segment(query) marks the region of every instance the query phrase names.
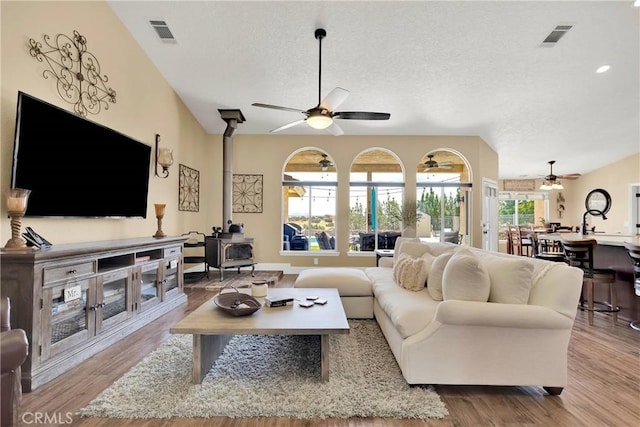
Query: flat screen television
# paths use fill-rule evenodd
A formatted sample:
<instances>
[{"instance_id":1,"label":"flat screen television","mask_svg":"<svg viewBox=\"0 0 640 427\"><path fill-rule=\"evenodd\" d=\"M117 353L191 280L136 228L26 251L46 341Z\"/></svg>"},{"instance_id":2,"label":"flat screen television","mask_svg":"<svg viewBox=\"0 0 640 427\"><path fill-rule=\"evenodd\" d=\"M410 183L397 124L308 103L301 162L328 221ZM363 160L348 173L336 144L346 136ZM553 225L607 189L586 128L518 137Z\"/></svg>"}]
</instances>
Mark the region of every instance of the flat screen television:
<instances>
[{"instance_id":1,"label":"flat screen television","mask_svg":"<svg viewBox=\"0 0 640 427\"><path fill-rule=\"evenodd\" d=\"M25 216L38 217L128 218L146 218L150 165L151 147L125 135L19 91L18 97L11 183L13 188L31 189Z\"/></svg>"}]
</instances>

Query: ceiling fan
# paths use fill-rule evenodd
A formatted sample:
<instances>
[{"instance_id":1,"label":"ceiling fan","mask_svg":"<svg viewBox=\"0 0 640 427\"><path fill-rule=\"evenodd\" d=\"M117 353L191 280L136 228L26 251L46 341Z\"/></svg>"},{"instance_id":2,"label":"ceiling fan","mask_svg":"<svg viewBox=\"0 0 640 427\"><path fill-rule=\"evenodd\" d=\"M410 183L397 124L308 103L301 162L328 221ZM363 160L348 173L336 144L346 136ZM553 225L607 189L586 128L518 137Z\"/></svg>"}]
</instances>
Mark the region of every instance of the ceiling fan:
<instances>
[{"instance_id":1,"label":"ceiling fan","mask_svg":"<svg viewBox=\"0 0 640 427\"><path fill-rule=\"evenodd\" d=\"M550 168L550 173L544 177L544 180L540 188L542 190L564 189L559 179L573 180L578 178L582 175L578 173L573 174L559 175L555 175L553 172L553 166L556 161L554 160L548 161Z\"/></svg>"},{"instance_id":2,"label":"ceiling fan","mask_svg":"<svg viewBox=\"0 0 640 427\"><path fill-rule=\"evenodd\" d=\"M315 37L319 42L318 104L314 107L306 110L259 103L253 103L252 106L302 113L305 117L272 130L269 132L277 132L297 125L305 122L311 127L315 129L325 129L334 136L338 136L344 134L343 130L335 123L334 119L353 120L387 120L391 117L389 113L370 112L358 111L335 111L335 109L345 101L350 92L342 88L337 87L330 92L325 98L321 100L321 76L322 54L322 40L326 35L326 31L320 28L315 30Z\"/></svg>"},{"instance_id":3,"label":"ceiling fan","mask_svg":"<svg viewBox=\"0 0 640 427\"><path fill-rule=\"evenodd\" d=\"M327 159L327 154L322 154L322 160L321 160L318 162L321 167L323 172L327 172L329 167L335 166L333 165L335 164Z\"/></svg>"},{"instance_id":4,"label":"ceiling fan","mask_svg":"<svg viewBox=\"0 0 640 427\"><path fill-rule=\"evenodd\" d=\"M433 160L434 155L433 154L429 154L428 156L427 154L428 160L424 163L425 167L424 171L426 172L432 169L452 169L453 167L453 162L451 161L435 162L437 161Z\"/></svg>"}]
</instances>

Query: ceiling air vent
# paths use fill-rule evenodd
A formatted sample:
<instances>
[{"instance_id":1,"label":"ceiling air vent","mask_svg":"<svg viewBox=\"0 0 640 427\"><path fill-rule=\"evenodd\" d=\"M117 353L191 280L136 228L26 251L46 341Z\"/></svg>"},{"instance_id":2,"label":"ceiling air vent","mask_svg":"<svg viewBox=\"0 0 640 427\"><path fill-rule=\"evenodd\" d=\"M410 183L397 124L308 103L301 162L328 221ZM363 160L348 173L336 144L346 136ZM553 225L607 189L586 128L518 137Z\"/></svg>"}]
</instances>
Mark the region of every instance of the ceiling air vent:
<instances>
[{"instance_id":1,"label":"ceiling air vent","mask_svg":"<svg viewBox=\"0 0 640 427\"><path fill-rule=\"evenodd\" d=\"M155 30L160 39L164 42L173 42L173 43L177 42L168 26L165 21L159 20L149 20L150 24Z\"/></svg>"},{"instance_id":2,"label":"ceiling air vent","mask_svg":"<svg viewBox=\"0 0 640 427\"><path fill-rule=\"evenodd\" d=\"M551 47L555 46L558 42L572 27L572 25L557 25L555 29L551 31L543 41L540 46L543 47Z\"/></svg>"}]
</instances>

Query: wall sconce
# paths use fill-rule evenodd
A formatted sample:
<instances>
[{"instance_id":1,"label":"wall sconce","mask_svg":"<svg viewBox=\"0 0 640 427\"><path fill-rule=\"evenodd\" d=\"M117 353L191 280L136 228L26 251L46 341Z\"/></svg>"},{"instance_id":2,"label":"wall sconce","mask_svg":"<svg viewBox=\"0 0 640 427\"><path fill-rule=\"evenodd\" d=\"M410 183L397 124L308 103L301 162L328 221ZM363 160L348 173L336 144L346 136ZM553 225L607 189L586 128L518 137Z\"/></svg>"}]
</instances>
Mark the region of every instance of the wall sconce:
<instances>
[{"instance_id":1,"label":"wall sconce","mask_svg":"<svg viewBox=\"0 0 640 427\"><path fill-rule=\"evenodd\" d=\"M465 200L464 196L460 195L459 195L455 198L457 199L454 199L456 207L459 207L461 203L463 203Z\"/></svg>"},{"instance_id":2,"label":"wall sconce","mask_svg":"<svg viewBox=\"0 0 640 427\"><path fill-rule=\"evenodd\" d=\"M22 249L26 247L26 242L20 237L21 229L21 219L25 214L27 207L28 198L30 194L31 190L16 188L11 188L5 191L8 214L11 218L10 222L11 226L11 239L8 240L5 246L5 249Z\"/></svg>"},{"instance_id":3,"label":"wall sconce","mask_svg":"<svg viewBox=\"0 0 640 427\"><path fill-rule=\"evenodd\" d=\"M167 178L169 175L169 168L173 163L172 149L166 148L159 148L160 135L156 133L155 148L155 175L161 178ZM158 165L162 166L162 176L158 172Z\"/></svg>"}]
</instances>

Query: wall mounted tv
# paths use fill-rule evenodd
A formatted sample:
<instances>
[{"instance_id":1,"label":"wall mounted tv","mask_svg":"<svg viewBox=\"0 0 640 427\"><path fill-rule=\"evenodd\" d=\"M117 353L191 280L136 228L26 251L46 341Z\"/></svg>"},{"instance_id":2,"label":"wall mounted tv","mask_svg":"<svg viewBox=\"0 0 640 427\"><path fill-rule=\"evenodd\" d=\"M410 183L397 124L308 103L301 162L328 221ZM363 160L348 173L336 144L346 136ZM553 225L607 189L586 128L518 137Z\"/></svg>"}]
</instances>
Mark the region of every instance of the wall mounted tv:
<instances>
[{"instance_id":1,"label":"wall mounted tv","mask_svg":"<svg viewBox=\"0 0 640 427\"><path fill-rule=\"evenodd\" d=\"M28 189L32 191L28 201L26 216L37 217L131 218L146 218L151 147L115 131L19 91L18 96L11 187Z\"/></svg>"}]
</instances>

